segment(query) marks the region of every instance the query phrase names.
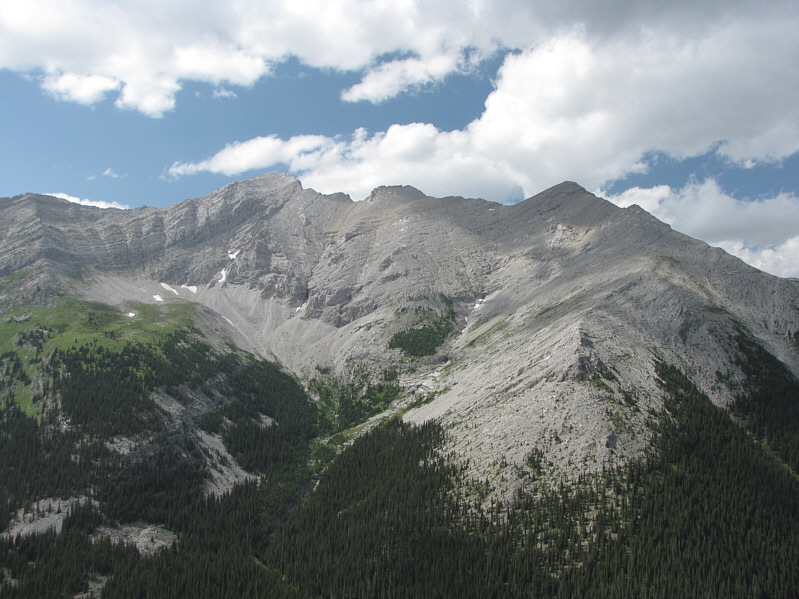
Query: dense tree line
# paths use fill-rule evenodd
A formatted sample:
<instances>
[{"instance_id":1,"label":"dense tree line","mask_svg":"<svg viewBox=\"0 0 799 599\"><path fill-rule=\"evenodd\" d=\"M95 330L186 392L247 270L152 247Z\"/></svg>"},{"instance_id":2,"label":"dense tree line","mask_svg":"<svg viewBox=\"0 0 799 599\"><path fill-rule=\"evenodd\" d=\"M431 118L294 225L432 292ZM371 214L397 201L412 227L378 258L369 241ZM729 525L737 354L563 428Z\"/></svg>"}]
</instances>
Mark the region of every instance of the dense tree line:
<instances>
[{"instance_id":1,"label":"dense tree line","mask_svg":"<svg viewBox=\"0 0 799 599\"><path fill-rule=\"evenodd\" d=\"M49 363L54 374L52 389L60 398L63 411L73 424L79 426L87 433L107 438L116 435L132 435L142 430L148 421L152 422L153 405L150 399L146 376L141 372L143 363L147 361L147 348L128 345L120 352L113 352L102 346L83 346L63 351L56 349Z\"/></svg>"},{"instance_id":2,"label":"dense tree line","mask_svg":"<svg viewBox=\"0 0 799 599\"><path fill-rule=\"evenodd\" d=\"M721 597L791 597L799 593L799 545L799 484L783 467L758 447L739 426L706 398L676 369L660 364L657 372L669 396L654 454L647 460L538 495L522 495L513 506L496 506L486 512L460 498L453 483L460 474L434 452L442 431L433 423L417 429L395 421L361 438L330 467L318 490L292 517L270 546L270 558L311 596L358 597L440 596Z\"/></svg>"},{"instance_id":3,"label":"dense tree line","mask_svg":"<svg viewBox=\"0 0 799 599\"><path fill-rule=\"evenodd\" d=\"M739 354L739 365L746 376L744 388L739 391L732 407L733 413L740 417L757 438L766 442L795 473L799 473L799 382L786 366L749 335L740 331L736 337Z\"/></svg>"},{"instance_id":4,"label":"dense tree line","mask_svg":"<svg viewBox=\"0 0 799 599\"><path fill-rule=\"evenodd\" d=\"M138 376L145 391L154 385L209 384L201 375L213 374L215 390L224 389L228 399L203 419L205 429L220 435L231 454L259 477L219 497L203 497L204 463L197 450L180 435L162 434L149 452L129 459L110 453L103 444L55 426L54 414L45 414L40 425L12 405L5 406L0 424L0 494L6 515L32 498L90 491L102 510L87 504L72 511L58 537L50 533L0 542L1 594L13 597L71 597L98 581L104 582L103 597L431 597L790 597L799 595L799 481L742 427L700 393L683 373L663 363L656 364L659 382L667 398L651 452L645 459L567 484L521 494L509 505L484 505L462 491L468 487L465 469L440 453L445 433L434 421L418 427L393 419L359 438L330 463L316 488L308 466L310 444L319 433L318 412L300 386L274 365L253 360L204 358L190 368L179 356L199 347L182 336L167 350L156 347L120 358L91 347L58 361L58 375L112 371L112 364L127 365L120 377ZM145 559L132 549L89 538L99 524L138 519L167 526L179 539L172 548ZM781 397L779 377L754 377L762 398ZM765 409L757 406L740 416L751 426ZM86 386L76 400L89 401L94 388ZM533 468L543 456L535 450L529 458ZM185 376L179 377L169 364L182 364ZM375 383L362 379L359 394Z\"/></svg>"},{"instance_id":5,"label":"dense tree line","mask_svg":"<svg viewBox=\"0 0 799 599\"><path fill-rule=\"evenodd\" d=\"M8 522L13 512L32 500L43 497L67 496L77 489L87 489L96 463L101 463L107 456L108 452L101 444L85 441L74 431L58 431L46 417L41 425L35 419L27 416L13 403L7 403L0 412L0 520Z\"/></svg>"},{"instance_id":6,"label":"dense tree line","mask_svg":"<svg viewBox=\"0 0 799 599\"><path fill-rule=\"evenodd\" d=\"M270 483L265 480L259 484L245 483L219 498L206 498L188 505L181 513L180 542L171 549L149 558L132 559L121 565L109 579L102 597L120 598L159 597L235 598L242 597L301 597L302 595L275 570L264 565L257 557L268 534L267 520L273 505L269 503L272 498L265 490Z\"/></svg>"},{"instance_id":7,"label":"dense tree line","mask_svg":"<svg viewBox=\"0 0 799 599\"><path fill-rule=\"evenodd\" d=\"M207 344L197 339L190 331L180 330L163 336L157 344L126 343L119 352L96 342L53 352L47 371L53 373L53 391L59 395L64 412L73 424L80 426L85 432L106 438L116 435L131 435L153 426L153 406L150 396L153 390L164 386L172 389L176 398L182 397L175 390L180 385L200 386L238 367L239 359L233 354L218 354Z\"/></svg>"},{"instance_id":8,"label":"dense tree line","mask_svg":"<svg viewBox=\"0 0 799 599\"><path fill-rule=\"evenodd\" d=\"M316 436L316 419L315 410L303 388L273 364L253 361L245 367L235 372L228 380L232 402L222 411L231 424L221 435L226 448L246 470L257 472L283 464L293 464L302 459L307 459L309 441Z\"/></svg>"},{"instance_id":9,"label":"dense tree line","mask_svg":"<svg viewBox=\"0 0 799 599\"><path fill-rule=\"evenodd\" d=\"M663 387L668 392L667 412L657 444L658 452L646 462L628 469L621 495L624 499L617 536L588 559L579 579L579 589L593 588L598 597L791 597L799 594L799 544L799 483L785 468L764 451L722 410L716 407L679 370L661 363L656 366Z\"/></svg>"},{"instance_id":10,"label":"dense tree line","mask_svg":"<svg viewBox=\"0 0 799 599\"><path fill-rule=\"evenodd\" d=\"M156 345L128 344L116 353L97 343L56 352L45 369L71 427L61 426L57 403L45 412L41 425L21 412L13 402L5 403L0 424L0 487L4 521L9 521L12 511L39 497L90 494L98 502L106 523L141 521L162 524L179 536L176 548L153 559L140 558L135 550L120 551L106 543L88 542L96 521L80 534L65 524L65 532L12 539L0 547L1 594L12 596L70 596L85 590L89 580L99 577L108 585L104 593L109 596L130 596L130 588L154 596L220 596L267 595L279 588L278 596L290 596L292 589L254 559L268 535L286 518L309 480L309 441L316 436L316 408L299 384L273 364L236 355L218 356L185 332L166 336ZM257 484L247 484L218 499L204 497L205 462L190 433L163 428L164 422L156 422L150 392L159 387L170 387L199 385L220 401L207 420L216 423L229 451L252 472L261 474ZM103 442L113 435L142 430L157 436L143 448L123 456L110 451ZM61 550L72 555L57 567L48 567ZM68 522L87 518L83 515L71 515Z\"/></svg>"},{"instance_id":11,"label":"dense tree line","mask_svg":"<svg viewBox=\"0 0 799 599\"><path fill-rule=\"evenodd\" d=\"M2 584L0 591L3 597L33 597L41 599L71 597L87 590L90 580L103 579L124 563L138 560L136 549L121 545L114 545L107 539L92 539L88 536L102 520L91 506L76 507L65 519L61 532L57 535L52 531L23 538L0 540L0 554L3 558Z\"/></svg>"}]
</instances>

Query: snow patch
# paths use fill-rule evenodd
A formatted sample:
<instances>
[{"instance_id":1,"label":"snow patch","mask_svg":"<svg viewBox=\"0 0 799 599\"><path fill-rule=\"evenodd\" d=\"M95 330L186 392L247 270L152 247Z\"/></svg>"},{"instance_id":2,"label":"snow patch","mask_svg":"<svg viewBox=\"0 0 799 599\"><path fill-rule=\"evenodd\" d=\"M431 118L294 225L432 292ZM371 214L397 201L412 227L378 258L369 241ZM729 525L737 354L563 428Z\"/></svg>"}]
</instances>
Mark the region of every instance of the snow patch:
<instances>
[{"instance_id":1,"label":"snow patch","mask_svg":"<svg viewBox=\"0 0 799 599\"><path fill-rule=\"evenodd\" d=\"M197 286L193 285L187 285L183 284L185 285L181 285L181 288L186 289L192 293L195 294L197 293Z\"/></svg>"},{"instance_id":2,"label":"snow patch","mask_svg":"<svg viewBox=\"0 0 799 599\"><path fill-rule=\"evenodd\" d=\"M232 251L228 251L228 255L231 260L235 260L241 250L240 249L238 250Z\"/></svg>"},{"instance_id":3,"label":"snow patch","mask_svg":"<svg viewBox=\"0 0 799 599\"><path fill-rule=\"evenodd\" d=\"M220 276L219 282L221 283L225 283L227 278L227 273L226 269L222 269Z\"/></svg>"},{"instance_id":4,"label":"snow patch","mask_svg":"<svg viewBox=\"0 0 799 599\"><path fill-rule=\"evenodd\" d=\"M162 288L173 293L177 296L179 296L179 292L167 284L162 282L160 284Z\"/></svg>"},{"instance_id":5,"label":"snow patch","mask_svg":"<svg viewBox=\"0 0 799 599\"><path fill-rule=\"evenodd\" d=\"M159 295L152 295L153 299L157 302L162 302L164 301L162 297Z\"/></svg>"},{"instance_id":6,"label":"snow patch","mask_svg":"<svg viewBox=\"0 0 799 599\"><path fill-rule=\"evenodd\" d=\"M134 318L136 315L137 314L133 312L129 312L128 314L127 312L127 317L132 318Z\"/></svg>"}]
</instances>

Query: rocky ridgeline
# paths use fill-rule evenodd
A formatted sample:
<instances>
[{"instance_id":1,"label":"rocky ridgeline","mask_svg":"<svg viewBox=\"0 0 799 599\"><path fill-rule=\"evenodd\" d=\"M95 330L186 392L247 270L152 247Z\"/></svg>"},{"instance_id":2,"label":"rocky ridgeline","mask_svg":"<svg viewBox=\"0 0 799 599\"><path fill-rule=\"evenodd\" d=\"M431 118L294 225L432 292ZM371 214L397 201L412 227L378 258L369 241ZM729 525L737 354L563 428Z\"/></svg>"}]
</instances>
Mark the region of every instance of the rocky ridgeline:
<instances>
[{"instance_id":1,"label":"rocky ridgeline","mask_svg":"<svg viewBox=\"0 0 799 599\"><path fill-rule=\"evenodd\" d=\"M82 207L52 198L29 195L0 200L0 275L15 283L0 285L0 301L52 301L44 289L77 290L88 298L113 304L188 300L204 305L209 327L247 349L276 358L298 375L309 375L317 365L343 369L348 360L398 368L410 402L432 397L404 415L413 422L437 417L448 427L450 448L469 462L474 478L491 480L499 496L534 478L561 478L640 455L652 435L646 419L662 405L655 379L655 358L680 366L718 405L729 404L734 384L742 379L734 336L748 334L799 375L799 281L769 276L715 248L676 232L635 205L623 210L571 183L564 183L511 207L465 198L431 198L411 187L381 187L357 204L341 194L327 196L305 188L290 176L271 174L226 186L204 198L184 201L167 209L105 210ZM417 359L387 345L393 334L413 326L413 315L434 307L442 296L452 300L455 327L436 355ZM530 460L540 450L544 460Z\"/></svg>"}]
</instances>

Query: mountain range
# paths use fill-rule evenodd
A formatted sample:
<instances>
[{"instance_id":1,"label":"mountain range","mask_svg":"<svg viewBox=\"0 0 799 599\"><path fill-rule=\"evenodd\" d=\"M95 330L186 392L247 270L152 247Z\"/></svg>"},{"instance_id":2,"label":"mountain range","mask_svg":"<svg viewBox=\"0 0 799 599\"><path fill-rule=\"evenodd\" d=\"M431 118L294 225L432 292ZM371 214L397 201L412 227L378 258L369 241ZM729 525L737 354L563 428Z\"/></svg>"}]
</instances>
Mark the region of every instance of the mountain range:
<instances>
[{"instance_id":1,"label":"mountain range","mask_svg":"<svg viewBox=\"0 0 799 599\"><path fill-rule=\"evenodd\" d=\"M314 477L299 487L307 494L354 441L396 416L409 426L435 422L443 434L436 454L456 463L466 498L485 509L640 463L656 449L673 394L663 384L674 371L734 425L762 443L770 460L795 478L799 461L799 281L765 274L722 251L675 231L637 206L622 209L568 181L512 206L458 197L433 198L410 186L379 187L360 203L343 194L323 195L282 174L266 174L166 208L98 209L32 193L0 200L0 316L4 321L4 392L38 422L98 439L131 464L165 448L164 433L185 457L196 454L204 495L220 496L264 475L265 470L232 445L238 373L249 368L279 368L296 394L309 393L318 428L302 438L316 444ZM112 426L69 405L66 380L71 350L100 362L98 346L122 353L122 343L147 343L170 361L168 347L197 352L172 361L177 367L145 389L140 411ZM258 430L281 429L280 407L246 411ZM7 498L7 509L19 509L24 493ZM201 363L203 376L186 374Z\"/></svg>"}]
</instances>

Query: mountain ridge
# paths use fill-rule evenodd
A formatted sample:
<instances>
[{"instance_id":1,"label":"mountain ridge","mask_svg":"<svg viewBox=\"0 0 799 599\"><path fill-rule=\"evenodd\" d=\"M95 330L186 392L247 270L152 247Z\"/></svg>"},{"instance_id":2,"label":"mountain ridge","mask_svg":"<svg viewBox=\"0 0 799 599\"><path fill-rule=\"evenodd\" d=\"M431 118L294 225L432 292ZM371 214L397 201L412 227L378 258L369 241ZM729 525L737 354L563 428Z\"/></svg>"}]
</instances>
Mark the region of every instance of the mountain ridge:
<instances>
[{"instance_id":1,"label":"mountain ridge","mask_svg":"<svg viewBox=\"0 0 799 599\"><path fill-rule=\"evenodd\" d=\"M20 285L0 287L0 302L46 303L67 292L119 307L133 301L156 305L182 301L200 303L217 331L248 351L274 358L302 379L311 377L317 366L342 372L352 363L397 370L409 405L424 395L433 399L404 413L411 423L437 418L449 433L448 447L461 455L476 480L490 479L498 497L510 497L527 479L508 472L523 472L531 447L544 448L550 458L546 473L553 481L641 456L651 437L646 415L662 405L654 365L661 358L682 368L717 405L730 406L734 387L746 380L736 339L743 333L778 358L795 377L799 372L799 281L764 274L716 248L682 235L638 207L620 208L567 181L512 206L455 197L431 198L408 186L378 187L361 203L342 194L322 195L287 175L269 174L226 186L202 198L180 202L168 208L100 211L32 195L0 200L0 276L17 275ZM414 358L388 344L395 334L423 329L426 321L447 316L439 296L452 302L451 330L434 356Z\"/></svg>"}]
</instances>

